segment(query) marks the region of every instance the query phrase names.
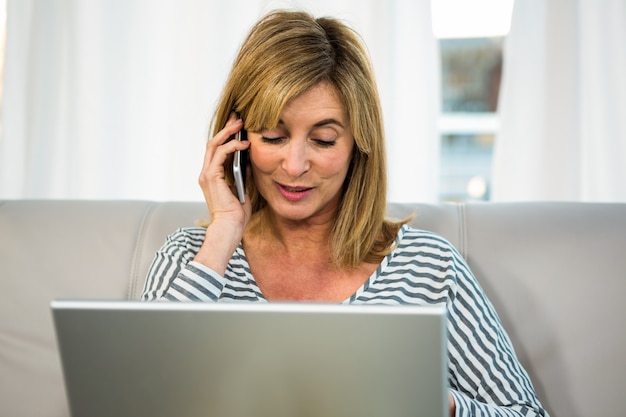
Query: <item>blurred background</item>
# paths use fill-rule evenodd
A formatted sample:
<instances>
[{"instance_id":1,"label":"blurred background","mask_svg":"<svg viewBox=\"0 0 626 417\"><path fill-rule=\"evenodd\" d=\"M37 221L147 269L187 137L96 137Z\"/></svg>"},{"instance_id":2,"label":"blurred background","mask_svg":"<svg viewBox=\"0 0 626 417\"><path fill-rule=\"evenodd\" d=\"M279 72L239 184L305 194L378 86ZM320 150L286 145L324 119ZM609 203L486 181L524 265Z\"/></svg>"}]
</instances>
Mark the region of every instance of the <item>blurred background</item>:
<instances>
[{"instance_id":1,"label":"blurred background","mask_svg":"<svg viewBox=\"0 0 626 417\"><path fill-rule=\"evenodd\" d=\"M175 0L0 0L0 198L203 200L197 181L212 113L235 54L251 25L261 16L274 8L297 8L342 19L360 33L368 47L376 73L386 123L389 170L389 200L403 202L480 201L626 201L626 0L331 0L303 1L237 0L221 1Z\"/></svg>"}]
</instances>

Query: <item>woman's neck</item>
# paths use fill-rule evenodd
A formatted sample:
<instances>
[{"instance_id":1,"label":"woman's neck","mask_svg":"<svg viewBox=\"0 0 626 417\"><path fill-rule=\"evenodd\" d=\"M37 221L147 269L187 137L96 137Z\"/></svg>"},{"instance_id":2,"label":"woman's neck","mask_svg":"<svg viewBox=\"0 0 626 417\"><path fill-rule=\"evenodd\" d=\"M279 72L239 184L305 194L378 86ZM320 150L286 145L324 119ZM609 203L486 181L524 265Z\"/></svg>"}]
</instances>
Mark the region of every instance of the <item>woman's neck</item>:
<instances>
[{"instance_id":1,"label":"woman's neck","mask_svg":"<svg viewBox=\"0 0 626 417\"><path fill-rule=\"evenodd\" d=\"M252 218L244 236L244 241L254 241L256 245L268 245L294 258L300 258L305 254L312 258L327 257L330 261L329 248L329 243L333 222L332 217L322 220L318 218L314 221L292 221L278 218L267 208L256 213Z\"/></svg>"},{"instance_id":2,"label":"woman's neck","mask_svg":"<svg viewBox=\"0 0 626 417\"><path fill-rule=\"evenodd\" d=\"M244 248L251 272L264 297L268 300L334 302L341 302L350 297L374 272L378 265L364 262L352 269L340 268L332 263L329 240L332 229L332 222L324 223L301 223L274 221L265 215L254 215L244 235Z\"/></svg>"}]
</instances>

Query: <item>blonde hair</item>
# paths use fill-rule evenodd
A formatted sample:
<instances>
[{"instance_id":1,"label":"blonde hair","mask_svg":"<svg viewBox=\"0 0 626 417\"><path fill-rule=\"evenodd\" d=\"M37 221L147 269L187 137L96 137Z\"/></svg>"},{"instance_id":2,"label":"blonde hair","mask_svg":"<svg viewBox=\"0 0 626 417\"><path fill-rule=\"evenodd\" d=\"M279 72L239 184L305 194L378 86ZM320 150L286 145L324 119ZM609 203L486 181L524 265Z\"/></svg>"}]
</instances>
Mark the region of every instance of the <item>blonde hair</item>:
<instances>
[{"instance_id":1,"label":"blonde hair","mask_svg":"<svg viewBox=\"0 0 626 417\"><path fill-rule=\"evenodd\" d=\"M332 263L338 268L354 269L363 262L380 262L392 249L397 230L407 221L393 222L385 220L386 204L386 160L384 144L384 129L378 93L367 51L356 32L336 19L324 17L317 19L305 12L279 10L270 13L256 23L245 40L236 58L213 119L213 135L223 128L233 110L239 112L247 130L255 132L277 126L282 110L289 101L321 82L327 82L333 86L347 110L355 143L351 164L344 186L344 195L331 232L330 243ZM251 182L248 186L254 214L262 212L267 204Z\"/></svg>"}]
</instances>

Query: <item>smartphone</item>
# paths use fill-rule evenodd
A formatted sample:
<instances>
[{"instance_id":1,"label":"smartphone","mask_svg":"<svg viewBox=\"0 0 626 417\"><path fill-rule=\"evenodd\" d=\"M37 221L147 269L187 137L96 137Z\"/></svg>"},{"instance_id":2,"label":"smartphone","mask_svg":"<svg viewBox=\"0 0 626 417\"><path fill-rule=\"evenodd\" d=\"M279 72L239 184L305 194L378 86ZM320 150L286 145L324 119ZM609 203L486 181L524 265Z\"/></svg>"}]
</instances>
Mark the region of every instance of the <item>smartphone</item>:
<instances>
[{"instance_id":1,"label":"smartphone","mask_svg":"<svg viewBox=\"0 0 626 417\"><path fill-rule=\"evenodd\" d=\"M247 150L242 151L237 151L235 152L233 160L233 174L238 198L242 205L245 203L245 184L247 160ZM235 140L247 140L247 131L242 128L235 136ZM240 118L239 113L236 113L237 118Z\"/></svg>"}]
</instances>

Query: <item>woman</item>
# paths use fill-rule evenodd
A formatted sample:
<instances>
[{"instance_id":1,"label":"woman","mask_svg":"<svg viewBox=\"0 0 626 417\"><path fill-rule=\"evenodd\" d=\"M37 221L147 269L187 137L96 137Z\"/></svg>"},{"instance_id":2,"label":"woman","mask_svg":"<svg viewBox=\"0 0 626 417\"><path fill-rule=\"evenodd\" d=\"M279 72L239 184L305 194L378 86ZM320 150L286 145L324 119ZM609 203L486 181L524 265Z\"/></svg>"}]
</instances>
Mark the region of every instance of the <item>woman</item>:
<instances>
[{"instance_id":1,"label":"woman","mask_svg":"<svg viewBox=\"0 0 626 417\"><path fill-rule=\"evenodd\" d=\"M439 236L407 227L406 221L396 222L385 219L386 175L383 126L378 94L367 54L357 35L342 23L328 18L316 19L305 13L277 11L266 16L254 26L235 61L215 115L213 136L208 142L203 166L199 181L212 218L205 228L186 228L172 234L156 256L149 273L143 299L267 302L277 300L338 302L350 304L445 304L449 313L449 415L545 415L527 375L516 358L508 338L496 314L459 253ZM249 151L246 202L241 204L233 191L231 165L234 151ZM248 141L229 140L246 125Z\"/></svg>"}]
</instances>

